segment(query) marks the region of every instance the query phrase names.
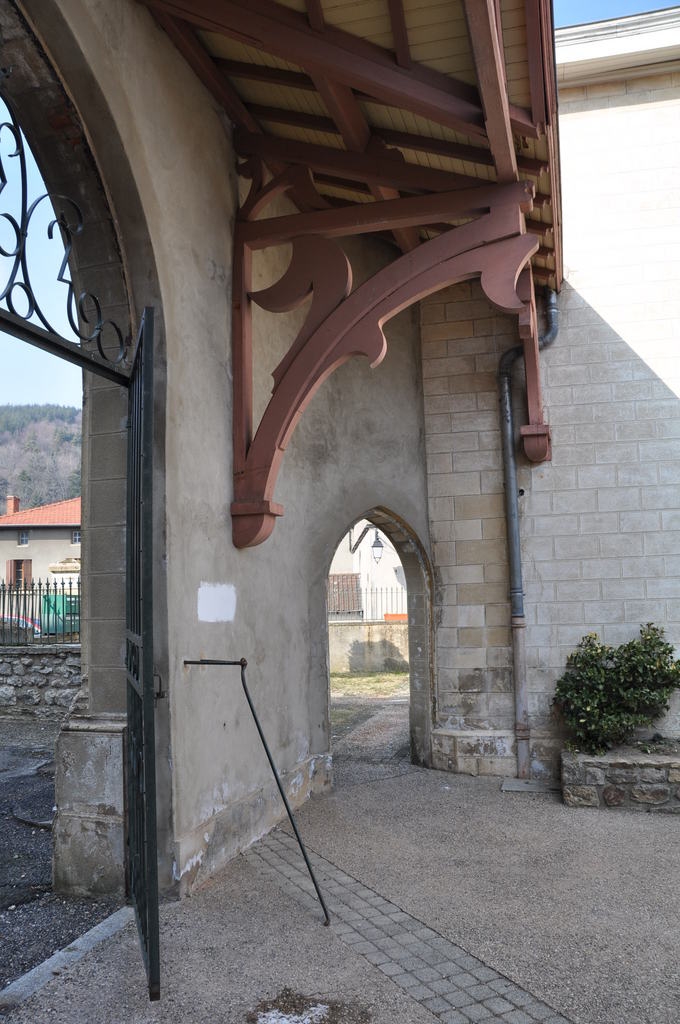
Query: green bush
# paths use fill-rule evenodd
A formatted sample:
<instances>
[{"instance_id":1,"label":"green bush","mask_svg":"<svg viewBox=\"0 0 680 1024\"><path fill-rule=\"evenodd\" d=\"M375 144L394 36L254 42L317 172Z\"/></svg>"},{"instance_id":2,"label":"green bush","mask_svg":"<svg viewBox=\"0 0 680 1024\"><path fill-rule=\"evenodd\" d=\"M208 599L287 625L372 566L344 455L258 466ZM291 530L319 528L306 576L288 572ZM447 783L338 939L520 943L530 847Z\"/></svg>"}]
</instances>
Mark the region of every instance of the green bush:
<instances>
[{"instance_id":1,"label":"green bush","mask_svg":"<svg viewBox=\"0 0 680 1024\"><path fill-rule=\"evenodd\" d=\"M640 627L640 638L615 648L601 642L595 633L587 634L568 658L566 671L557 684L554 703L560 711L571 733L572 746L587 753L599 754L612 747L629 742L637 728L651 725L669 706L670 695L680 684L680 661L674 661L672 645L665 641L663 629L649 623Z\"/></svg>"}]
</instances>

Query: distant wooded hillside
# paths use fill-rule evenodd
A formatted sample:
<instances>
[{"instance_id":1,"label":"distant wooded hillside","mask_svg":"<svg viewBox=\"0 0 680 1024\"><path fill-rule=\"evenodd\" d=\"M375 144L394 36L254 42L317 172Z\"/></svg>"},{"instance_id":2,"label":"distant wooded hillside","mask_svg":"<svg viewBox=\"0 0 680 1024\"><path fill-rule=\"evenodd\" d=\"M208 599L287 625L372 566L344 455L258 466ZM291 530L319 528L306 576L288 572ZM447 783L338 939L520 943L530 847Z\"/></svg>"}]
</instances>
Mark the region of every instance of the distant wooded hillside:
<instances>
[{"instance_id":1,"label":"distant wooded hillside","mask_svg":"<svg viewBox=\"0 0 680 1024\"><path fill-rule=\"evenodd\" d=\"M82 409L53 405L0 405L0 514L4 512L4 497L9 494L19 496L22 509L75 497L80 494Z\"/></svg>"}]
</instances>

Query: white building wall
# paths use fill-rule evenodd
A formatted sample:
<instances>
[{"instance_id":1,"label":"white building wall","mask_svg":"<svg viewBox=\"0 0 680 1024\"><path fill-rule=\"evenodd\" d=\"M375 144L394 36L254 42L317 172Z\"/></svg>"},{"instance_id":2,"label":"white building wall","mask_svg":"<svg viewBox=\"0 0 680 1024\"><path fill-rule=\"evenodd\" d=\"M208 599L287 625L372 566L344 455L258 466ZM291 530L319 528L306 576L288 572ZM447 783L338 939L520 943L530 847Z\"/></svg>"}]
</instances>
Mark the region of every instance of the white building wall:
<instances>
[{"instance_id":1,"label":"white building wall","mask_svg":"<svg viewBox=\"0 0 680 1024\"><path fill-rule=\"evenodd\" d=\"M533 773L554 774L563 741L551 705L556 681L564 670L567 656L586 632L594 631L614 645L635 637L642 622L663 624L671 641L680 645L680 304L676 283L680 278L680 189L676 180L680 147L680 74L671 73L562 91L561 136L566 279L560 296L561 326L556 342L541 355L545 411L553 436L553 461L533 467L519 453L523 566L526 597L528 677ZM508 583L496 372L501 351L519 342L514 320L495 314L475 282L447 290L422 304L421 319L429 505L437 577L435 764L472 773L515 774L514 719ZM526 423L521 367L516 374L516 423ZM661 731L680 733L680 701L676 698Z\"/></svg>"}]
</instances>

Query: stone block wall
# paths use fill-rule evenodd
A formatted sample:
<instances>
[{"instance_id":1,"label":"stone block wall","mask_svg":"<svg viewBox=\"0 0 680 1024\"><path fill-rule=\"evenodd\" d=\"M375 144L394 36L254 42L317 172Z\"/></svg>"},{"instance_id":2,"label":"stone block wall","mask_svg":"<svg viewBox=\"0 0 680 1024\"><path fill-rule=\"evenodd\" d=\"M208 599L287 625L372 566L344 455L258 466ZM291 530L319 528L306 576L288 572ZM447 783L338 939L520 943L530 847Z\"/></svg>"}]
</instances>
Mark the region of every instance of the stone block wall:
<instances>
[{"instance_id":1,"label":"stone block wall","mask_svg":"<svg viewBox=\"0 0 680 1024\"><path fill-rule=\"evenodd\" d=\"M32 646L0 648L0 718L34 718L49 721L62 721L81 684L81 662L79 646Z\"/></svg>"},{"instance_id":2,"label":"stone block wall","mask_svg":"<svg viewBox=\"0 0 680 1024\"><path fill-rule=\"evenodd\" d=\"M680 302L668 285L680 275L680 194L673 180L669 155L680 147L680 77L662 74L650 79L605 84L562 93L560 107L566 278L559 300L561 319L557 341L541 354L544 408L553 438L552 461L532 467L518 450L532 773L538 777L558 777L562 737L551 707L555 684L577 642L589 631L616 645L638 636L639 624L652 621L665 628L669 640L680 648L680 341ZM496 372L501 352L519 342L515 320L496 313L474 281L435 295L420 304L430 525L437 582L435 621L436 677L435 765L471 773L516 774L508 580ZM680 735L680 695L676 694L667 717L656 726L665 735ZM513 385L517 428L527 421L520 364ZM605 233L593 227L592 209L608 227ZM636 143L642 136L650 140L643 152Z\"/></svg>"},{"instance_id":3,"label":"stone block wall","mask_svg":"<svg viewBox=\"0 0 680 1024\"><path fill-rule=\"evenodd\" d=\"M436 767L471 773L515 775L513 724L514 716L507 559L496 372L501 352L517 343L516 322L494 310L475 281L443 290L421 305L421 333L430 526L437 580L435 618L436 721L433 736L433 759Z\"/></svg>"}]
</instances>

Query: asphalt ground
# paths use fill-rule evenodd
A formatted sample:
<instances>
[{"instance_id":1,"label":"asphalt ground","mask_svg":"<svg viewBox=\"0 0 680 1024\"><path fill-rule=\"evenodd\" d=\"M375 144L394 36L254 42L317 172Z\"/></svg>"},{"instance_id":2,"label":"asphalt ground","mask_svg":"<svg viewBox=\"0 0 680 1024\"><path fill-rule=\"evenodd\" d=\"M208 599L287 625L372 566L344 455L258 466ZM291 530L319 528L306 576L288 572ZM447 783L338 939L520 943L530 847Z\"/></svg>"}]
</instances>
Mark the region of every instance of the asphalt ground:
<instances>
[{"instance_id":1,"label":"asphalt ground","mask_svg":"<svg viewBox=\"0 0 680 1024\"><path fill-rule=\"evenodd\" d=\"M51 824L54 802L54 773L53 750L58 724L0 720L0 989L14 980L105 918L121 904L117 899L92 900L62 896L52 891L52 847Z\"/></svg>"}]
</instances>

